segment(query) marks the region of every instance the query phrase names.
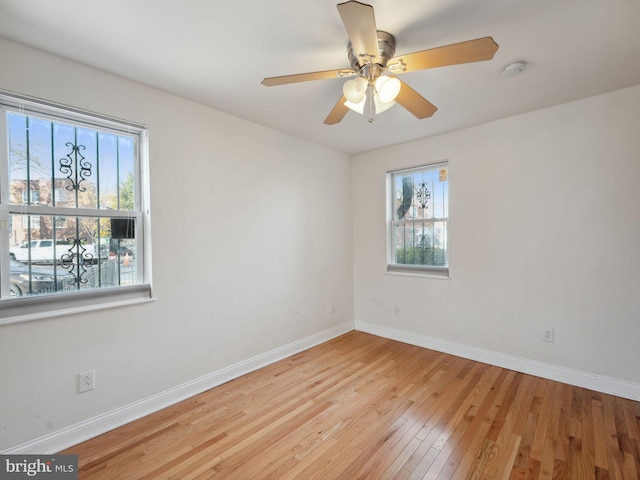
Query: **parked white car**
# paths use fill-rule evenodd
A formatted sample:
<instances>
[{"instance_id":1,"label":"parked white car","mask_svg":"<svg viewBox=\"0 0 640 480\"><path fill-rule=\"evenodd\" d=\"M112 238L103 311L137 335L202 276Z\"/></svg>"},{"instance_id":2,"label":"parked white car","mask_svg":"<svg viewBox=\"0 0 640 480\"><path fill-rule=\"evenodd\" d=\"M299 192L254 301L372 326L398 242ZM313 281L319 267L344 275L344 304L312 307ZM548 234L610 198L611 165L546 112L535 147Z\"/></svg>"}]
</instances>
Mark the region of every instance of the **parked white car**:
<instances>
[{"instance_id":1,"label":"parked white car","mask_svg":"<svg viewBox=\"0 0 640 480\"><path fill-rule=\"evenodd\" d=\"M50 239L41 239L26 242L21 245L11 248L10 253L16 261L47 264L59 263L62 260L64 255L68 255L72 245L71 242L64 240L55 240L55 262L54 259L54 241ZM98 260L93 244L86 244L81 246L86 250L82 254L86 257L90 254L96 263Z\"/></svg>"}]
</instances>

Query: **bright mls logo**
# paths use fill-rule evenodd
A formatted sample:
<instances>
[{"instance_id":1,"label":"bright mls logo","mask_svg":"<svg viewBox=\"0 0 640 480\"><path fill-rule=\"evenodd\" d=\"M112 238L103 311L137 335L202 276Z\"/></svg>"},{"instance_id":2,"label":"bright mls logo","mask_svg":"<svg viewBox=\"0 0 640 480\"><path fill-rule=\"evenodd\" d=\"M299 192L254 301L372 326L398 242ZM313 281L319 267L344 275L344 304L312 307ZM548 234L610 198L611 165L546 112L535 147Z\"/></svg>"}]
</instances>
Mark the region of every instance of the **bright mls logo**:
<instances>
[{"instance_id":1,"label":"bright mls logo","mask_svg":"<svg viewBox=\"0 0 640 480\"><path fill-rule=\"evenodd\" d=\"M35 479L64 480L78 480L78 455L0 455L0 480Z\"/></svg>"}]
</instances>

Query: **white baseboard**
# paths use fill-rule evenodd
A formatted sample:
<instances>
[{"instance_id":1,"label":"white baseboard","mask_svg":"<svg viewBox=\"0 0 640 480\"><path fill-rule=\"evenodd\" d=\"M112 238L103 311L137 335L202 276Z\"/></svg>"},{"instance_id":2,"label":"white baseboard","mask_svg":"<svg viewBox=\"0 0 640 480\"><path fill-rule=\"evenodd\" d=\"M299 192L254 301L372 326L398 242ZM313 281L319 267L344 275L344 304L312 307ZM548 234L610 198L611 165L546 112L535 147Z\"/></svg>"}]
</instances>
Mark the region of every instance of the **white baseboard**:
<instances>
[{"instance_id":1,"label":"white baseboard","mask_svg":"<svg viewBox=\"0 0 640 480\"><path fill-rule=\"evenodd\" d=\"M0 452L0 454L50 454L55 453L174 404L241 376L353 330L353 322L349 322L337 326L248 359L143 399L35 439Z\"/></svg>"},{"instance_id":2,"label":"white baseboard","mask_svg":"<svg viewBox=\"0 0 640 480\"><path fill-rule=\"evenodd\" d=\"M640 385L626 381L528 359L433 338L402 330L366 322L356 321L355 326L356 330L413 345L481 362L536 376L633 400L640 401Z\"/></svg>"}]
</instances>

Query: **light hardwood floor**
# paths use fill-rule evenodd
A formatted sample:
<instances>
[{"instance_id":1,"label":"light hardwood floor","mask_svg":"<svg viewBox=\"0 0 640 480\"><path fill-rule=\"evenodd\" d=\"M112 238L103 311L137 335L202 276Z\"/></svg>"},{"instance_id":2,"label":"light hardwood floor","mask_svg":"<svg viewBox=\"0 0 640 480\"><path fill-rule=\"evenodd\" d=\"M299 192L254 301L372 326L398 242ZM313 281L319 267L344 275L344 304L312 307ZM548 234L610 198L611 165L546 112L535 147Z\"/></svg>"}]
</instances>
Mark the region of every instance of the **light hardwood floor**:
<instances>
[{"instance_id":1,"label":"light hardwood floor","mask_svg":"<svg viewBox=\"0 0 640 480\"><path fill-rule=\"evenodd\" d=\"M62 452L79 454L80 479L190 480L202 479L247 480L262 479L343 480L368 479L621 479L638 480L640 472L640 403L483 364L362 333L352 332L293 356Z\"/></svg>"}]
</instances>

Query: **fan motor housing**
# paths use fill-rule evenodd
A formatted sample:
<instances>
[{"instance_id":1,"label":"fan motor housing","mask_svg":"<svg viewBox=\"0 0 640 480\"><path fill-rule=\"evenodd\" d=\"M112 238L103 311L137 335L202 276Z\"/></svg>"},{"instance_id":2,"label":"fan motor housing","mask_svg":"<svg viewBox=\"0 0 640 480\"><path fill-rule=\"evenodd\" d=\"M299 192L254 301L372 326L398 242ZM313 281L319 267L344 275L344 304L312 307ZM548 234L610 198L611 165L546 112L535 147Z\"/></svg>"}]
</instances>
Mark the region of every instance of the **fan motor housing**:
<instances>
[{"instance_id":1,"label":"fan motor housing","mask_svg":"<svg viewBox=\"0 0 640 480\"><path fill-rule=\"evenodd\" d=\"M386 68L387 62L394 56L396 44L395 37L389 33L384 31L378 30L377 32L378 46L378 55L379 59L377 63L381 68ZM352 68L355 72L359 72L367 63L366 58L358 58L358 56L354 50L350 41L347 48L349 61Z\"/></svg>"}]
</instances>

